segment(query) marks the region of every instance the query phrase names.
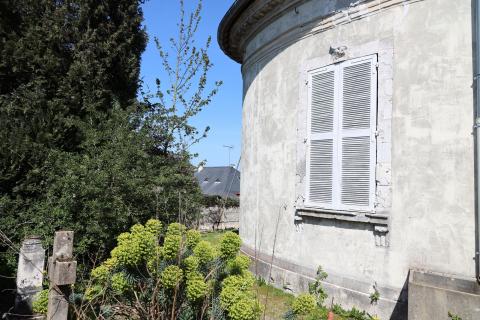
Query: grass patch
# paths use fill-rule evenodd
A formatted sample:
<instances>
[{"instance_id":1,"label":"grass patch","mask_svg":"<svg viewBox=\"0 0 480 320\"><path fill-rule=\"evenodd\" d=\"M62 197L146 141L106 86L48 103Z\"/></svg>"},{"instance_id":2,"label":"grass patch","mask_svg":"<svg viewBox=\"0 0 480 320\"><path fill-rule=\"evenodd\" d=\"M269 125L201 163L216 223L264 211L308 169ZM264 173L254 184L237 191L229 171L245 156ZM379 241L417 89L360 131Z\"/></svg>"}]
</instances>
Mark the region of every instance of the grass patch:
<instances>
[{"instance_id":1,"label":"grass patch","mask_svg":"<svg viewBox=\"0 0 480 320\"><path fill-rule=\"evenodd\" d=\"M271 286L264 283L257 283L254 288L258 295L259 302L264 306L267 301L267 305L265 308L265 320L282 319L284 315L289 309L291 304L294 299L293 295ZM208 241L214 246L218 248L222 237L227 231L220 230L218 231L202 232L202 240ZM263 320L263 314L261 318Z\"/></svg>"},{"instance_id":2,"label":"grass patch","mask_svg":"<svg viewBox=\"0 0 480 320\"><path fill-rule=\"evenodd\" d=\"M221 230L219 231L211 231L202 233L201 238L202 236L202 240L204 240L210 242L213 246L218 247L220 243L222 237L225 233L226 231Z\"/></svg>"},{"instance_id":3,"label":"grass patch","mask_svg":"<svg viewBox=\"0 0 480 320\"><path fill-rule=\"evenodd\" d=\"M258 294L259 303L265 307L265 319L282 319L285 314L289 309L291 304L294 299L294 296L282 290L266 284L260 283L262 284L256 284L255 290L257 290Z\"/></svg>"}]
</instances>

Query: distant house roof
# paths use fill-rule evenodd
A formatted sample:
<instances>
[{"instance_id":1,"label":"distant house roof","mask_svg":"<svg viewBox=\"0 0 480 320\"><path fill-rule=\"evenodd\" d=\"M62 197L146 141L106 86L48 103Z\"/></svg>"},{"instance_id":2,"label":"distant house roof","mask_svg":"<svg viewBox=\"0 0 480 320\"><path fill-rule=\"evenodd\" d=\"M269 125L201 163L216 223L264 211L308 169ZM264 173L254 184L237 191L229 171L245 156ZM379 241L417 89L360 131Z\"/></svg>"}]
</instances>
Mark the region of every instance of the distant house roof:
<instances>
[{"instance_id":1,"label":"distant house roof","mask_svg":"<svg viewBox=\"0 0 480 320\"><path fill-rule=\"evenodd\" d=\"M234 168L229 166L225 166L223 167L204 167L199 169L195 174L203 194L206 195L215 195L223 197L238 198L240 193L240 172Z\"/></svg>"}]
</instances>

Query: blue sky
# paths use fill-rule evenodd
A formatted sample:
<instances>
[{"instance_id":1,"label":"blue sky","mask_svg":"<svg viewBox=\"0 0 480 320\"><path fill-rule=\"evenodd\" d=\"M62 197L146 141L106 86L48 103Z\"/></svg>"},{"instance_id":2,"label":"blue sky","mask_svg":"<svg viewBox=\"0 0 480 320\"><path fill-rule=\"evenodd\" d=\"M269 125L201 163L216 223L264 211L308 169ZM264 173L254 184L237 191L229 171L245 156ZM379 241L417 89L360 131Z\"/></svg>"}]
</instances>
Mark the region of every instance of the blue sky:
<instances>
[{"instance_id":1,"label":"blue sky","mask_svg":"<svg viewBox=\"0 0 480 320\"><path fill-rule=\"evenodd\" d=\"M202 20L197 35L198 45L205 42L208 36L212 35L212 43L209 53L210 58L214 65L208 78L212 83L217 80L222 80L223 84L219 92L210 105L205 108L192 122L197 128L203 130L207 125L211 128L208 137L192 148L193 152L199 153L199 157L194 161L195 165L202 160L207 160L207 166L223 166L228 164L228 150L222 145L233 145L230 162L236 164L240 156L241 146L241 115L242 93L242 82L240 70L240 65L229 58L220 50L216 38L218 24L233 2L232 0L203 0ZM153 37L159 38L162 43L166 44L169 38L174 37L177 33L176 25L179 14L179 0L149 0L143 6L146 29L149 36L149 43L142 57L141 76L145 84L149 86L151 90L155 90L155 78L163 78L163 71ZM192 9L197 0L185 0L186 10Z\"/></svg>"}]
</instances>

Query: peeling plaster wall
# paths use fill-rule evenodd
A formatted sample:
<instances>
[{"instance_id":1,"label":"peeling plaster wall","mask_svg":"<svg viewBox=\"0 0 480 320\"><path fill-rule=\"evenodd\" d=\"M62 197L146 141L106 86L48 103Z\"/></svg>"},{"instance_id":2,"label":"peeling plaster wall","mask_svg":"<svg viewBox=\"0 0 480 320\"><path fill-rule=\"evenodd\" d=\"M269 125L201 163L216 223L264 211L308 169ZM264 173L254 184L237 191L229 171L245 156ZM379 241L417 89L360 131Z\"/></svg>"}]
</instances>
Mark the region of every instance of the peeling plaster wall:
<instances>
[{"instance_id":1,"label":"peeling plaster wall","mask_svg":"<svg viewBox=\"0 0 480 320\"><path fill-rule=\"evenodd\" d=\"M335 4L335 1L307 1L296 8L289 9L284 15L273 21L248 42L243 70L244 85L243 132L240 233L246 246L267 255L271 254L276 234L275 257L312 271L320 265L331 275L327 280L335 289L335 301L350 305L362 303L365 308L371 308L367 302L374 283L378 283L382 300L377 313L386 318L390 316L405 284L409 267L474 278L474 175L472 126L473 118L471 11L471 0L425 0L421 1L387 1L393 5L380 8L366 7L355 20L341 12L327 24L315 18L315 14L323 16L325 3ZM297 140L297 116L302 105L299 100L300 66L308 61L326 55L331 46L343 45L352 48L384 38L393 43L393 78L390 83L393 109L391 117L391 207L389 213L389 247L376 247L373 225L313 218L295 224ZM303 287L290 282L285 284L285 276L282 285L291 286L294 291ZM359 299L351 300L347 290L358 292Z\"/></svg>"}]
</instances>

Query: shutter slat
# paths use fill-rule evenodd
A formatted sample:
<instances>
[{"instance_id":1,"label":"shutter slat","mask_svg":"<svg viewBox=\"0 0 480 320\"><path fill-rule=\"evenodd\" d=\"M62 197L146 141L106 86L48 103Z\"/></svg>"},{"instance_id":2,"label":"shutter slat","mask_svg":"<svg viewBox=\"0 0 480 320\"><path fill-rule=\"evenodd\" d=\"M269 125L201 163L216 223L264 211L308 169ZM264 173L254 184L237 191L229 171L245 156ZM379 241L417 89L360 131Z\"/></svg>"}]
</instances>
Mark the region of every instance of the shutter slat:
<instances>
[{"instance_id":1,"label":"shutter slat","mask_svg":"<svg viewBox=\"0 0 480 320\"><path fill-rule=\"evenodd\" d=\"M360 206L369 206L370 184L370 141L369 137L350 137L342 139L342 189L341 194L342 204Z\"/></svg>"},{"instance_id":2,"label":"shutter slat","mask_svg":"<svg viewBox=\"0 0 480 320\"><path fill-rule=\"evenodd\" d=\"M333 157L333 139L326 139L324 140L317 140L311 141L310 158L309 197L310 201L321 203L332 203L332 179Z\"/></svg>"},{"instance_id":3,"label":"shutter slat","mask_svg":"<svg viewBox=\"0 0 480 320\"><path fill-rule=\"evenodd\" d=\"M370 127L371 105L371 84L372 82L371 61L366 62L350 66L344 68L343 77L343 129L355 129L368 128Z\"/></svg>"},{"instance_id":4,"label":"shutter slat","mask_svg":"<svg viewBox=\"0 0 480 320\"><path fill-rule=\"evenodd\" d=\"M328 72L316 74L312 76L311 95L311 132L316 133L333 132L334 104L334 70Z\"/></svg>"}]
</instances>

